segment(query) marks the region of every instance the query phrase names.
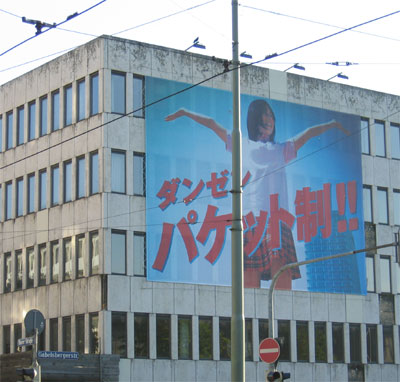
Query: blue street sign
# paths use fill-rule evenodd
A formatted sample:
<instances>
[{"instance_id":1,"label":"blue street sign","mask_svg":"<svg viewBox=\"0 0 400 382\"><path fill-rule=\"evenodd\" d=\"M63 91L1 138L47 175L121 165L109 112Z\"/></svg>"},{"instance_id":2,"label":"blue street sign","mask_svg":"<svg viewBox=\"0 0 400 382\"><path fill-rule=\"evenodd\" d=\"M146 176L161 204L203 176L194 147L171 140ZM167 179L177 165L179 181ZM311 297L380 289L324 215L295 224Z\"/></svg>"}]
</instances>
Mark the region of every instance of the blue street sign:
<instances>
[{"instance_id":1,"label":"blue street sign","mask_svg":"<svg viewBox=\"0 0 400 382\"><path fill-rule=\"evenodd\" d=\"M74 360L78 360L79 358L79 353L77 352L67 352L47 351L39 351L37 354L38 358L48 358L55 359Z\"/></svg>"},{"instance_id":2,"label":"blue street sign","mask_svg":"<svg viewBox=\"0 0 400 382\"><path fill-rule=\"evenodd\" d=\"M35 344L35 337L28 337L24 338L18 339L17 344L17 346L21 347L24 346L29 346Z\"/></svg>"}]
</instances>

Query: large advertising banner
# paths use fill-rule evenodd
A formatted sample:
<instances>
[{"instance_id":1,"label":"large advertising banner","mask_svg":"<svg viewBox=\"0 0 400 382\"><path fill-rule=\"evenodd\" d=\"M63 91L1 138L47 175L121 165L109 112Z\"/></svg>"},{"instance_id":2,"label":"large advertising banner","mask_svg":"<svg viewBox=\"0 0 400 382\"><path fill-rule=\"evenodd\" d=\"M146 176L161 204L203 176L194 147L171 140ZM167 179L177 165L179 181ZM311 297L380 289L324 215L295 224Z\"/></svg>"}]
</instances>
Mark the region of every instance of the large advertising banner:
<instances>
[{"instance_id":1,"label":"large advertising banner","mask_svg":"<svg viewBox=\"0 0 400 382\"><path fill-rule=\"evenodd\" d=\"M296 104L241 94L241 103L244 276L245 287L268 287L272 276L285 264L364 248L364 234L360 140L360 117ZM146 110L146 184L147 280L156 281L231 286L231 235L232 207L231 203L232 107L232 94L228 91L199 86L180 93L188 84L154 78L146 78L146 104L163 99ZM366 294L365 258L363 253L287 270L280 277L276 288L326 292Z\"/></svg>"}]
</instances>

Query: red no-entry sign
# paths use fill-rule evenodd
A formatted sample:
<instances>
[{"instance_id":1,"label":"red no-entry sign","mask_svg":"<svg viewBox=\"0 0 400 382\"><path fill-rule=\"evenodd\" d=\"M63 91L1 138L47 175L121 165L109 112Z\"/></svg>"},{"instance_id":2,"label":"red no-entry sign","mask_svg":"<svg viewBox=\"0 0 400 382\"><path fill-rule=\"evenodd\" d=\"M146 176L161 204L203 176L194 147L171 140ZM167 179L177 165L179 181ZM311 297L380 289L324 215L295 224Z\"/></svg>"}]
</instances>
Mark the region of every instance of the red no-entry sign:
<instances>
[{"instance_id":1,"label":"red no-entry sign","mask_svg":"<svg viewBox=\"0 0 400 382\"><path fill-rule=\"evenodd\" d=\"M267 338L262 341L261 342L259 346L259 355L262 361L266 362L267 363L273 363L279 358L280 352L280 348L279 344L275 339L271 338Z\"/></svg>"}]
</instances>

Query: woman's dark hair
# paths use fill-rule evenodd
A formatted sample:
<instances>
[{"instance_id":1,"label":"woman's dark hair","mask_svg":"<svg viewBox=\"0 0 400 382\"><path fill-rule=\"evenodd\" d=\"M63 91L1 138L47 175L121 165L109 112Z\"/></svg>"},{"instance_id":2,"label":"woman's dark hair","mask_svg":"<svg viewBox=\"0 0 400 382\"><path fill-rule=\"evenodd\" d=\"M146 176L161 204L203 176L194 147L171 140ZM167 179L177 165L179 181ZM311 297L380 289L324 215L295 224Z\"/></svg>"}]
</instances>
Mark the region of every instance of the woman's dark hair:
<instances>
[{"instance_id":1,"label":"woman's dark hair","mask_svg":"<svg viewBox=\"0 0 400 382\"><path fill-rule=\"evenodd\" d=\"M275 123L275 116L270 105L266 101L261 99L258 99L251 102L248 109L247 120L248 137L250 140L257 141L259 134L258 126L263 125L262 115L264 114L271 115ZM275 134L275 127L273 131L270 138L270 142L274 142Z\"/></svg>"}]
</instances>

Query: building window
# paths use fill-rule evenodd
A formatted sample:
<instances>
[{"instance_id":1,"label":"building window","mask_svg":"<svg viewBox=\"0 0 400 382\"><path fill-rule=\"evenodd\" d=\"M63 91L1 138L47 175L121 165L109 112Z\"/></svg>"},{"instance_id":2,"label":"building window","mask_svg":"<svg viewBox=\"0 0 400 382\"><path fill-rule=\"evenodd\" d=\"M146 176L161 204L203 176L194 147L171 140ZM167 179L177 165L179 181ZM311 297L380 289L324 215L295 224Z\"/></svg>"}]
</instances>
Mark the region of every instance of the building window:
<instances>
[{"instance_id":1,"label":"building window","mask_svg":"<svg viewBox=\"0 0 400 382\"><path fill-rule=\"evenodd\" d=\"M366 265L367 285L367 292L375 292L375 265L374 256L366 256Z\"/></svg>"},{"instance_id":2,"label":"building window","mask_svg":"<svg viewBox=\"0 0 400 382\"><path fill-rule=\"evenodd\" d=\"M246 318L245 321L245 360L248 361L252 361L253 359L253 334L252 319L250 318Z\"/></svg>"},{"instance_id":3,"label":"building window","mask_svg":"<svg viewBox=\"0 0 400 382\"><path fill-rule=\"evenodd\" d=\"M269 334L269 323L268 319L260 319L258 320L259 336L259 343L261 343L261 341L269 337L268 332Z\"/></svg>"},{"instance_id":4,"label":"building window","mask_svg":"<svg viewBox=\"0 0 400 382\"><path fill-rule=\"evenodd\" d=\"M111 257L112 255L111 264L111 269L112 273L117 274L126 274L126 232L122 231L112 230L111 235Z\"/></svg>"},{"instance_id":5,"label":"building window","mask_svg":"<svg viewBox=\"0 0 400 382\"><path fill-rule=\"evenodd\" d=\"M361 118L361 145L362 153L365 154L370 154L370 140L369 129L370 131L369 124L369 119L365 118Z\"/></svg>"},{"instance_id":6,"label":"building window","mask_svg":"<svg viewBox=\"0 0 400 382\"><path fill-rule=\"evenodd\" d=\"M54 206L59 204L59 181L60 183L59 174L59 167L54 165L51 169L51 205Z\"/></svg>"},{"instance_id":7,"label":"building window","mask_svg":"<svg viewBox=\"0 0 400 382\"><path fill-rule=\"evenodd\" d=\"M146 276L146 237L144 232L134 232L133 241L133 248L134 254L133 252L134 264L134 274L137 276Z\"/></svg>"},{"instance_id":8,"label":"building window","mask_svg":"<svg viewBox=\"0 0 400 382\"><path fill-rule=\"evenodd\" d=\"M8 220L12 218L12 182L8 182L7 184L6 182L5 205L5 220Z\"/></svg>"},{"instance_id":9,"label":"building window","mask_svg":"<svg viewBox=\"0 0 400 382\"><path fill-rule=\"evenodd\" d=\"M375 145L376 143L375 150L375 154L378 156L382 157L386 157L386 147L385 130L385 126L384 122L380 121L375 121Z\"/></svg>"},{"instance_id":10,"label":"building window","mask_svg":"<svg viewBox=\"0 0 400 382\"><path fill-rule=\"evenodd\" d=\"M112 354L118 354L122 358L127 358L127 312L112 312L112 331L111 335L112 339Z\"/></svg>"},{"instance_id":11,"label":"building window","mask_svg":"<svg viewBox=\"0 0 400 382\"><path fill-rule=\"evenodd\" d=\"M63 241L63 280L68 281L66 280L71 280L72 276L72 251L71 238L65 238Z\"/></svg>"},{"instance_id":12,"label":"building window","mask_svg":"<svg viewBox=\"0 0 400 382\"><path fill-rule=\"evenodd\" d=\"M58 351L58 318L53 318L49 320L50 322L50 326L49 330L50 336L50 350L54 351Z\"/></svg>"},{"instance_id":13,"label":"building window","mask_svg":"<svg viewBox=\"0 0 400 382\"><path fill-rule=\"evenodd\" d=\"M399 226L400 224L400 190L393 190L393 214L394 224Z\"/></svg>"},{"instance_id":14,"label":"building window","mask_svg":"<svg viewBox=\"0 0 400 382\"><path fill-rule=\"evenodd\" d=\"M23 178L21 178L16 180L16 217L22 216L23 214L23 192L24 188L23 183Z\"/></svg>"},{"instance_id":15,"label":"building window","mask_svg":"<svg viewBox=\"0 0 400 382\"><path fill-rule=\"evenodd\" d=\"M39 286L46 285L47 267L47 260L46 256L47 252L46 244L43 244L39 246L39 259L38 257L39 263L39 267L38 265L39 271Z\"/></svg>"},{"instance_id":16,"label":"building window","mask_svg":"<svg viewBox=\"0 0 400 382\"><path fill-rule=\"evenodd\" d=\"M126 193L126 181L125 158L125 152L116 151L112 151L111 154L111 191L118 193Z\"/></svg>"},{"instance_id":17,"label":"building window","mask_svg":"<svg viewBox=\"0 0 400 382\"><path fill-rule=\"evenodd\" d=\"M144 106L145 95L144 90L145 89L144 84L144 78L139 76L137 76L133 75L133 112L134 110L133 116L142 118L144 117L144 113L145 111L143 106Z\"/></svg>"},{"instance_id":18,"label":"building window","mask_svg":"<svg viewBox=\"0 0 400 382\"><path fill-rule=\"evenodd\" d=\"M98 152L94 152L90 153L90 186L89 184L90 190L90 196L99 192L99 167L98 156Z\"/></svg>"},{"instance_id":19,"label":"building window","mask_svg":"<svg viewBox=\"0 0 400 382\"><path fill-rule=\"evenodd\" d=\"M92 354L98 354L100 353L99 340L99 334L98 336L99 330L98 313L90 313L89 318L89 353Z\"/></svg>"},{"instance_id":20,"label":"building window","mask_svg":"<svg viewBox=\"0 0 400 382\"><path fill-rule=\"evenodd\" d=\"M391 274L390 257L385 256L381 256L380 259L380 266L381 292L384 293L391 293Z\"/></svg>"},{"instance_id":21,"label":"building window","mask_svg":"<svg viewBox=\"0 0 400 382\"><path fill-rule=\"evenodd\" d=\"M27 248L26 253L26 267L27 277L26 288L32 288L34 285L35 265L35 255L34 248L30 247L32 248Z\"/></svg>"},{"instance_id":22,"label":"building window","mask_svg":"<svg viewBox=\"0 0 400 382\"><path fill-rule=\"evenodd\" d=\"M46 190L47 184L47 174L46 170L41 170L39 173L39 210L42 210L47 208L47 194Z\"/></svg>"},{"instance_id":23,"label":"building window","mask_svg":"<svg viewBox=\"0 0 400 382\"><path fill-rule=\"evenodd\" d=\"M67 126L72 124L72 85L67 85L64 89L64 126Z\"/></svg>"},{"instance_id":24,"label":"building window","mask_svg":"<svg viewBox=\"0 0 400 382\"><path fill-rule=\"evenodd\" d=\"M52 106L51 110L52 124L52 131L56 131L59 130L60 126L60 101L59 92L58 90L52 93Z\"/></svg>"},{"instance_id":25,"label":"building window","mask_svg":"<svg viewBox=\"0 0 400 382\"><path fill-rule=\"evenodd\" d=\"M125 107L126 103L125 98L125 73L113 72L111 74L111 113L125 114Z\"/></svg>"},{"instance_id":26,"label":"building window","mask_svg":"<svg viewBox=\"0 0 400 382\"><path fill-rule=\"evenodd\" d=\"M316 362L321 362L326 363L327 361L327 339L326 326L326 322L314 322L314 330L315 352L315 358Z\"/></svg>"},{"instance_id":27,"label":"building window","mask_svg":"<svg viewBox=\"0 0 400 382\"><path fill-rule=\"evenodd\" d=\"M15 290L21 290L22 288L23 274L23 263L22 250L19 250L15 252L15 277L16 275L15 282Z\"/></svg>"},{"instance_id":28,"label":"building window","mask_svg":"<svg viewBox=\"0 0 400 382\"><path fill-rule=\"evenodd\" d=\"M157 314L156 317L156 340L157 358L162 359L167 359L171 358L171 321L169 315L165 315Z\"/></svg>"},{"instance_id":29,"label":"building window","mask_svg":"<svg viewBox=\"0 0 400 382\"><path fill-rule=\"evenodd\" d=\"M17 344L18 340L22 338L22 324L20 323L16 324L14 324L14 347L13 351L16 352L18 351L17 346Z\"/></svg>"},{"instance_id":30,"label":"building window","mask_svg":"<svg viewBox=\"0 0 400 382\"><path fill-rule=\"evenodd\" d=\"M377 325L371 325L373 324L369 325L366 325L366 329L367 351L367 363L377 363L378 361L378 354L377 329Z\"/></svg>"},{"instance_id":31,"label":"building window","mask_svg":"<svg viewBox=\"0 0 400 382\"><path fill-rule=\"evenodd\" d=\"M3 328L3 354L9 354L11 351L11 329L10 325L4 325Z\"/></svg>"},{"instance_id":32,"label":"building window","mask_svg":"<svg viewBox=\"0 0 400 382\"><path fill-rule=\"evenodd\" d=\"M3 205L2 190L3 190L0 183L0 222L2 221Z\"/></svg>"},{"instance_id":33,"label":"building window","mask_svg":"<svg viewBox=\"0 0 400 382\"><path fill-rule=\"evenodd\" d=\"M378 212L378 222L381 224L387 224L389 223L388 218L388 200L387 189L385 188L379 188L378 186L377 192Z\"/></svg>"},{"instance_id":34,"label":"building window","mask_svg":"<svg viewBox=\"0 0 400 382\"><path fill-rule=\"evenodd\" d=\"M85 234L77 236L76 241L76 278L80 278L84 276L84 269L85 249L86 249L85 244Z\"/></svg>"},{"instance_id":35,"label":"building window","mask_svg":"<svg viewBox=\"0 0 400 382\"><path fill-rule=\"evenodd\" d=\"M76 198L78 199L84 197L85 197L86 182L85 161L85 157L83 156L78 158L77 157L76 174Z\"/></svg>"},{"instance_id":36,"label":"building window","mask_svg":"<svg viewBox=\"0 0 400 382\"><path fill-rule=\"evenodd\" d=\"M63 346L63 350L66 351L71 351L71 317L67 316L69 317L63 317L62 322L62 330Z\"/></svg>"},{"instance_id":37,"label":"building window","mask_svg":"<svg viewBox=\"0 0 400 382\"><path fill-rule=\"evenodd\" d=\"M278 336L282 338L280 360L285 361L290 361L291 359L291 353L290 348L291 350L290 344L291 340L290 329L290 321L288 320L278 320Z\"/></svg>"},{"instance_id":38,"label":"building window","mask_svg":"<svg viewBox=\"0 0 400 382\"><path fill-rule=\"evenodd\" d=\"M24 106L22 106L17 109L17 146L20 145L22 145L24 142Z\"/></svg>"},{"instance_id":39,"label":"building window","mask_svg":"<svg viewBox=\"0 0 400 382\"><path fill-rule=\"evenodd\" d=\"M51 259L50 272L51 270L50 279L51 283L55 283L58 282L59 278L59 265L60 267L59 260L59 245L58 241L55 241L51 243L51 252L50 261Z\"/></svg>"},{"instance_id":40,"label":"building window","mask_svg":"<svg viewBox=\"0 0 400 382\"><path fill-rule=\"evenodd\" d=\"M332 334L333 356L333 362L339 363L343 363L344 361L344 332L343 323L332 323Z\"/></svg>"},{"instance_id":41,"label":"building window","mask_svg":"<svg viewBox=\"0 0 400 382\"><path fill-rule=\"evenodd\" d=\"M6 115L6 150L11 149L13 146L13 114L12 112L8 112Z\"/></svg>"},{"instance_id":42,"label":"building window","mask_svg":"<svg viewBox=\"0 0 400 382\"><path fill-rule=\"evenodd\" d=\"M361 361L361 333L360 324L349 324L350 346L350 362L355 363L360 363Z\"/></svg>"},{"instance_id":43,"label":"building window","mask_svg":"<svg viewBox=\"0 0 400 382\"><path fill-rule=\"evenodd\" d=\"M34 101L28 104L28 141L35 139L36 135L36 102Z\"/></svg>"},{"instance_id":44,"label":"building window","mask_svg":"<svg viewBox=\"0 0 400 382\"><path fill-rule=\"evenodd\" d=\"M178 359L185 359L187 360L192 358L192 321L191 316L178 316Z\"/></svg>"},{"instance_id":45,"label":"building window","mask_svg":"<svg viewBox=\"0 0 400 382\"><path fill-rule=\"evenodd\" d=\"M393 325L395 322L394 295L385 293L379 295L379 314L380 322L384 325Z\"/></svg>"},{"instance_id":46,"label":"building window","mask_svg":"<svg viewBox=\"0 0 400 382\"><path fill-rule=\"evenodd\" d=\"M77 120L80 121L84 119L85 119L86 109L86 104L85 100L86 98L85 83L85 79L82 79L78 81L77 86Z\"/></svg>"},{"instance_id":47,"label":"building window","mask_svg":"<svg viewBox=\"0 0 400 382\"><path fill-rule=\"evenodd\" d=\"M392 123L390 124L391 134L391 157L394 159L400 159L400 125L398 124Z\"/></svg>"},{"instance_id":48,"label":"building window","mask_svg":"<svg viewBox=\"0 0 400 382\"><path fill-rule=\"evenodd\" d=\"M47 134L47 97L45 96L40 99L40 124L39 128L40 132L40 136L43 136Z\"/></svg>"},{"instance_id":49,"label":"building window","mask_svg":"<svg viewBox=\"0 0 400 382\"><path fill-rule=\"evenodd\" d=\"M383 325L383 336L384 358L384 363L390 363L390 364L394 363L394 343L393 330L393 326L391 325Z\"/></svg>"},{"instance_id":50,"label":"building window","mask_svg":"<svg viewBox=\"0 0 400 382\"><path fill-rule=\"evenodd\" d=\"M134 334L135 358L149 358L149 318L148 314L143 314L135 313L134 320Z\"/></svg>"},{"instance_id":51,"label":"building window","mask_svg":"<svg viewBox=\"0 0 400 382\"><path fill-rule=\"evenodd\" d=\"M213 360L213 340L212 321L212 317L200 316L199 319L199 356L200 360Z\"/></svg>"},{"instance_id":52,"label":"building window","mask_svg":"<svg viewBox=\"0 0 400 382\"><path fill-rule=\"evenodd\" d=\"M35 210L35 174L33 173L28 175L27 180L27 213L33 213Z\"/></svg>"},{"instance_id":53,"label":"building window","mask_svg":"<svg viewBox=\"0 0 400 382\"><path fill-rule=\"evenodd\" d=\"M85 353L85 325L84 314L80 314L75 316L75 323L76 331L75 329L76 347L76 351L81 354Z\"/></svg>"},{"instance_id":54,"label":"building window","mask_svg":"<svg viewBox=\"0 0 400 382\"><path fill-rule=\"evenodd\" d=\"M0 152L4 151L3 150L3 138L2 140L3 134L3 120L1 114L0 117Z\"/></svg>"},{"instance_id":55,"label":"building window","mask_svg":"<svg viewBox=\"0 0 400 382\"><path fill-rule=\"evenodd\" d=\"M133 177L134 181L133 182L133 190L135 195L144 196L145 194L145 157L143 153L134 153L133 162L133 173L134 171Z\"/></svg>"},{"instance_id":56,"label":"building window","mask_svg":"<svg viewBox=\"0 0 400 382\"><path fill-rule=\"evenodd\" d=\"M66 161L68 162L64 162L63 187L64 199L64 203L69 202L72 200L72 162L70 161Z\"/></svg>"},{"instance_id":57,"label":"building window","mask_svg":"<svg viewBox=\"0 0 400 382\"><path fill-rule=\"evenodd\" d=\"M12 258L11 253L5 253L4 256L4 293L6 293L11 292L12 276Z\"/></svg>"},{"instance_id":58,"label":"building window","mask_svg":"<svg viewBox=\"0 0 400 382\"><path fill-rule=\"evenodd\" d=\"M99 232L95 231L94 232L90 232L89 237L89 257L90 271L90 275L98 274L99 272L99 242L98 233Z\"/></svg>"},{"instance_id":59,"label":"building window","mask_svg":"<svg viewBox=\"0 0 400 382\"><path fill-rule=\"evenodd\" d=\"M220 317L219 320L219 336L220 356L220 360L230 360L231 356L231 322L230 318L224 317Z\"/></svg>"},{"instance_id":60,"label":"building window","mask_svg":"<svg viewBox=\"0 0 400 382\"><path fill-rule=\"evenodd\" d=\"M90 114L91 116L97 114L99 111L99 78L98 73L95 73L90 76Z\"/></svg>"},{"instance_id":61,"label":"building window","mask_svg":"<svg viewBox=\"0 0 400 382\"><path fill-rule=\"evenodd\" d=\"M308 322L306 321L297 321L296 324L296 328L297 342L296 340L297 348L297 360L300 361L304 361L308 362L309 360L309 350L308 327Z\"/></svg>"},{"instance_id":62,"label":"building window","mask_svg":"<svg viewBox=\"0 0 400 382\"><path fill-rule=\"evenodd\" d=\"M363 187L363 201L364 217L364 221L368 222L372 222L373 221L372 204L372 190L371 186L366 186L365 184Z\"/></svg>"}]
</instances>

